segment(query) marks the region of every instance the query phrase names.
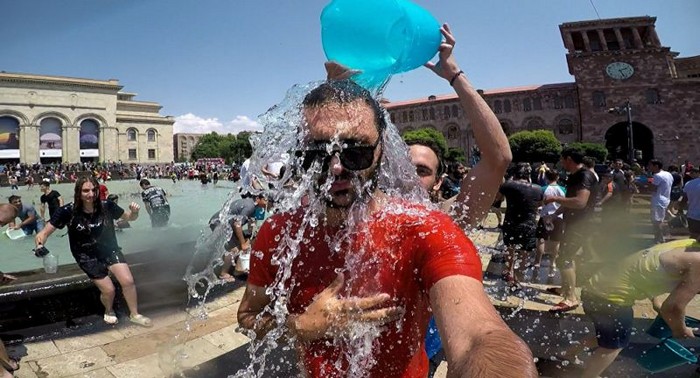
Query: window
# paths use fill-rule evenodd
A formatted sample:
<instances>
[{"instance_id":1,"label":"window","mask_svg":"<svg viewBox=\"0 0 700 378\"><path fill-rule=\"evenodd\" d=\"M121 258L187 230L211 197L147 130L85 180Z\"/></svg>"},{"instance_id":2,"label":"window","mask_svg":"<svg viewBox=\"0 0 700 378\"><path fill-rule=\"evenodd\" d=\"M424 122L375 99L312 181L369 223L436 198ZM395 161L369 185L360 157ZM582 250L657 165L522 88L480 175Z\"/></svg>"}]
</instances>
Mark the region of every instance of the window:
<instances>
[{"instance_id":1,"label":"window","mask_svg":"<svg viewBox=\"0 0 700 378\"><path fill-rule=\"evenodd\" d=\"M540 130L545 128L544 126L544 122L541 118L537 117L533 117L535 118L529 118L525 121L524 125L526 130L532 131L535 130Z\"/></svg>"},{"instance_id":2,"label":"window","mask_svg":"<svg viewBox=\"0 0 700 378\"><path fill-rule=\"evenodd\" d=\"M408 117L407 112L405 111L403 111L401 115L401 121L405 123L406 121L407 123Z\"/></svg>"},{"instance_id":3,"label":"window","mask_svg":"<svg viewBox=\"0 0 700 378\"><path fill-rule=\"evenodd\" d=\"M510 100L504 100L503 103L503 109L505 113L510 113L511 111L511 104Z\"/></svg>"},{"instance_id":4,"label":"window","mask_svg":"<svg viewBox=\"0 0 700 378\"><path fill-rule=\"evenodd\" d=\"M493 108L495 114L500 114L502 111L502 103L500 100L496 100L495 99Z\"/></svg>"},{"instance_id":5,"label":"window","mask_svg":"<svg viewBox=\"0 0 700 378\"><path fill-rule=\"evenodd\" d=\"M558 126L558 133L561 135L566 135L573 134L574 130L574 126L573 123L574 122L569 119L563 119L559 121Z\"/></svg>"},{"instance_id":6,"label":"window","mask_svg":"<svg viewBox=\"0 0 700 378\"><path fill-rule=\"evenodd\" d=\"M604 92L600 91L594 91L592 96L593 98L593 103L594 107L599 107L601 108L606 106L606 100Z\"/></svg>"},{"instance_id":7,"label":"window","mask_svg":"<svg viewBox=\"0 0 700 378\"><path fill-rule=\"evenodd\" d=\"M434 121L436 119L435 115L435 111L434 108L431 107L429 110L429 117L430 115L429 119Z\"/></svg>"},{"instance_id":8,"label":"window","mask_svg":"<svg viewBox=\"0 0 700 378\"><path fill-rule=\"evenodd\" d=\"M458 118L459 116L459 107L456 105L452 105L452 115L454 118Z\"/></svg>"},{"instance_id":9,"label":"window","mask_svg":"<svg viewBox=\"0 0 700 378\"><path fill-rule=\"evenodd\" d=\"M443 119L449 119L451 115L451 110L449 106L444 106L443 111Z\"/></svg>"},{"instance_id":10,"label":"window","mask_svg":"<svg viewBox=\"0 0 700 378\"><path fill-rule=\"evenodd\" d=\"M559 96L557 96L553 98L554 109L562 109L563 107L563 99Z\"/></svg>"},{"instance_id":11,"label":"window","mask_svg":"<svg viewBox=\"0 0 700 378\"><path fill-rule=\"evenodd\" d=\"M422 109L422 119L423 121L427 121L428 119L428 110L426 109Z\"/></svg>"},{"instance_id":12,"label":"window","mask_svg":"<svg viewBox=\"0 0 700 378\"><path fill-rule=\"evenodd\" d=\"M155 130L151 129L150 128L147 132L147 141L150 142L156 142L156 134Z\"/></svg>"},{"instance_id":13,"label":"window","mask_svg":"<svg viewBox=\"0 0 700 378\"><path fill-rule=\"evenodd\" d=\"M527 98L523 100L523 110L526 111L531 111L532 109L531 100L528 98Z\"/></svg>"},{"instance_id":14,"label":"window","mask_svg":"<svg viewBox=\"0 0 700 378\"><path fill-rule=\"evenodd\" d=\"M136 141L137 139L137 132L135 129L131 128L127 130L127 140L130 141Z\"/></svg>"},{"instance_id":15,"label":"window","mask_svg":"<svg viewBox=\"0 0 700 378\"><path fill-rule=\"evenodd\" d=\"M128 152L128 159L131 160L136 160L137 158L137 150L135 149L129 149Z\"/></svg>"},{"instance_id":16,"label":"window","mask_svg":"<svg viewBox=\"0 0 700 378\"><path fill-rule=\"evenodd\" d=\"M458 139L459 135L459 131L457 126L452 125L448 127L447 139L449 140L453 140Z\"/></svg>"},{"instance_id":17,"label":"window","mask_svg":"<svg viewBox=\"0 0 700 378\"><path fill-rule=\"evenodd\" d=\"M156 158L156 150L154 149L148 149L148 159L151 160L155 160Z\"/></svg>"},{"instance_id":18,"label":"window","mask_svg":"<svg viewBox=\"0 0 700 378\"><path fill-rule=\"evenodd\" d=\"M574 107L574 101L573 96L569 95L568 95L564 97L564 104L565 108L569 109L573 109Z\"/></svg>"},{"instance_id":19,"label":"window","mask_svg":"<svg viewBox=\"0 0 700 378\"><path fill-rule=\"evenodd\" d=\"M586 31L587 34L591 51L601 51L602 49L601 42L598 35L596 31Z\"/></svg>"},{"instance_id":20,"label":"window","mask_svg":"<svg viewBox=\"0 0 700 378\"><path fill-rule=\"evenodd\" d=\"M414 117L414 111L409 111L409 122L414 122L415 118Z\"/></svg>"},{"instance_id":21,"label":"window","mask_svg":"<svg viewBox=\"0 0 700 378\"><path fill-rule=\"evenodd\" d=\"M538 97L533 99L533 106L534 110L542 110L542 105L541 98Z\"/></svg>"},{"instance_id":22,"label":"window","mask_svg":"<svg viewBox=\"0 0 700 378\"><path fill-rule=\"evenodd\" d=\"M615 50L620 50L621 48L614 29L605 29L604 32L604 37L605 37L608 50L614 51Z\"/></svg>"},{"instance_id":23,"label":"window","mask_svg":"<svg viewBox=\"0 0 700 378\"><path fill-rule=\"evenodd\" d=\"M660 104L661 102L658 90L654 89L647 89L646 92L646 100L647 104Z\"/></svg>"}]
</instances>

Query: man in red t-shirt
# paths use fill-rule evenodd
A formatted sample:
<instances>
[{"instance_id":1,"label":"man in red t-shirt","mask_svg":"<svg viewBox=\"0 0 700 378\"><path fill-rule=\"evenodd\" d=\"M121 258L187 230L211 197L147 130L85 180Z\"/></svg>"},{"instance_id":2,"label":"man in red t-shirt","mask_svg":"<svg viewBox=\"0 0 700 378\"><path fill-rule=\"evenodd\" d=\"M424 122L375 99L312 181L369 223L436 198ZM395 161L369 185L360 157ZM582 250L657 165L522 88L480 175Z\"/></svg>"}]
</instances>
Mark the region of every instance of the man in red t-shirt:
<instances>
[{"instance_id":1,"label":"man in red t-shirt","mask_svg":"<svg viewBox=\"0 0 700 378\"><path fill-rule=\"evenodd\" d=\"M350 81L328 81L311 92L303 100L306 138L298 162L300 171L319 169L312 206L274 215L262 227L253 246L248 284L237 313L241 327L254 330L260 339L280 325L280 304L290 313L283 320L288 335L297 342L303 367L310 376L426 377L428 370L424 339L432 307L440 332L446 341L445 349L450 369L457 376L486 376L513 377L536 376L532 356L526 344L508 329L488 299L481 283L481 264L473 244L446 214L385 196L376 186L384 143L381 138L386 125L379 105L368 92ZM358 347L358 340L372 348ZM277 269L291 263L291 269ZM321 211L313 203L320 203Z\"/></svg>"},{"instance_id":2,"label":"man in red t-shirt","mask_svg":"<svg viewBox=\"0 0 700 378\"><path fill-rule=\"evenodd\" d=\"M99 184L99 197L101 201L106 201L109 195L109 191L106 185L102 184Z\"/></svg>"}]
</instances>

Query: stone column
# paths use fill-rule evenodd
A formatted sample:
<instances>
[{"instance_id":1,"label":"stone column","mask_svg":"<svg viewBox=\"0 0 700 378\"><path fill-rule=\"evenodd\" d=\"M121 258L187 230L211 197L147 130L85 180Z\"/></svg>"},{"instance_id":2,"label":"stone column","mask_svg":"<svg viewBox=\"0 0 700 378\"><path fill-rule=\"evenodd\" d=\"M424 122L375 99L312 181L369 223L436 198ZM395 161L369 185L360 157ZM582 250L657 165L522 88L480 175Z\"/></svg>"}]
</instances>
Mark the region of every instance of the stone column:
<instances>
[{"instance_id":1,"label":"stone column","mask_svg":"<svg viewBox=\"0 0 700 378\"><path fill-rule=\"evenodd\" d=\"M71 163L80 163L80 147L79 143L80 133L80 126L74 124L66 127L66 137L64 143L66 154L64 157L64 161Z\"/></svg>"},{"instance_id":2,"label":"stone column","mask_svg":"<svg viewBox=\"0 0 700 378\"><path fill-rule=\"evenodd\" d=\"M608 51L607 41L605 37L604 32L602 29L597 29L596 31L603 51Z\"/></svg>"},{"instance_id":3,"label":"stone column","mask_svg":"<svg viewBox=\"0 0 700 378\"><path fill-rule=\"evenodd\" d=\"M632 27L631 30L632 30L635 46L638 49L642 49L645 47L638 30L637 27Z\"/></svg>"},{"instance_id":4,"label":"stone column","mask_svg":"<svg viewBox=\"0 0 700 378\"><path fill-rule=\"evenodd\" d=\"M31 164L40 162L39 145L39 125L28 124L30 125L20 125L20 161Z\"/></svg>"},{"instance_id":5,"label":"stone column","mask_svg":"<svg viewBox=\"0 0 700 378\"><path fill-rule=\"evenodd\" d=\"M572 53L576 50L575 49L572 36L570 32L568 32L568 31L564 33L564 42L565 46L570 53Z\"/></svg>"},{"instance_id":6,"label":"stone column","mask_svg":"<svg viewBox=\"0 0 700 378\"><path fill-rule=\"evenodd\" d=\"M590 40L589 39L586 31L582 31L580 32L584 43L584 45L586 52L591 52Z\"/></svg>"},{"instance_id":7,"label":"stone column","mask_svg":"<svg viewBox=\"0 0 700 378\"><path fill-rule=\"evenodd\" d=\"M626 50L627 48L623 39L622 34L619 28L614 28L614 32L619 45L621 50Z\"/></svg>"},{"instance_id":8,"label":"stone column","mask_svg":"<svg viewBox=\"0 0 700 378\"><path fill-rule=\"evenodd\" d=\"M653 43L655 47L661 47L661 44L657 33L654 25L650 25L649 27L648 25L649 34L650 38Z\"/></svg>"},{"instance_id":9,"label":"stone column","mask_svg":"<svg viewBox=\"0 0 700 378\"><path fill-rule=\"evenodd\" d=\"M61 159L63 163L69 162L68 157L69 146L68 139L68 131L69 125L62 125L61 130L61 136L62 150Z\"/></svg>"}]
</instances>

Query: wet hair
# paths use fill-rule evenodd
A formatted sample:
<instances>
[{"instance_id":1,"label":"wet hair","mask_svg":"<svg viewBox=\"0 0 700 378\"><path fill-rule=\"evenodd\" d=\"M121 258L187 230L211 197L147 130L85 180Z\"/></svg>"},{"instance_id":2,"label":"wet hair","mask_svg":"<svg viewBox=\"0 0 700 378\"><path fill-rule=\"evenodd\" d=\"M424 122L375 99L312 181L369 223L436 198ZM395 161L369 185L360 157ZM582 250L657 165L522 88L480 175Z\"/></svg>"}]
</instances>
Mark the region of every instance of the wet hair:
<instances>
[{"instance_id":1,"label":"wet hair","mask_svg":"<svg viewBox=\"0 0 700 378\"><path fill-rule=\"evenodd\" d=\"M114 194L110 194L109 196L108 194L107 200L110 201L115 202L119 199L118 195Z\"/></svg>"},{"instance_id":2,"label":"wet hair","mask_svg":"<svg viewBox=\"0 0 700 378\"><path fill-rule=\"evenodd\" d=\"M440 177L444 173L446 169L445 164L443 159L444 153L443 149L435 142L431 140L425 139L412 139L405 142L409 146L417 145L426 147L430 149L434 152L437 157L438 161L438 166L435 175L436 177Z\"/></svg>"},{"instance_id":3,"label":"wet hair","mask_svg":"<svg viewBox=\"0 0 700 378\"><path fill-rule=\"evenodd\" d=\"M669 165L667 169L670 172L679 172L680 170L678 166L674 165Z\"/></svg>"},{"instance_id":4,"label":"wet hair","mask_svg":"<svg viewBox=\"0 0 700 378\"><path fill-rule=\"evenodd\" d=\"M590 169L595 168L596 161L595 160L595 159L589 156L585 156L582 161L582 162L586 167Z\"/></svg>"},{"instance_id":5,"label":"wet hair","mask_svg":"<svg viewBox=\"0 0 700 378\"><path fill-rule=\"evenodd\" d=\"M553 169L545 172L545 176L548 181L549 182L558 181L560 177L560 173L556 170Z\"/></svg>"},{"instance_id":6,"label":"wet hair","mask_svg":"<svg viewBox=\"0 0 700 378\"><path fill-rule=\"evenodd\" d=\"M147 179L141 179L139 183L140 186L145 186L143 185L149 186L151 185L150 181Z\"/></svg>"},{"instance_id":7,"label":"wet hair","mask_svg":"<svg viewBox=\"0 0 700 378\"><path fill-rule=\"evenodd\" d=\"M659 169L663 169L663 164L660 160L656 159L653 159L649 161L649 164L655 166Z\"/></svg>"},{"instance_id":8,"label":"wet hair","mask_svg":"<svg viewBox=\"0 0 700 378\"><path fill-rule=\"evenodd\" d=\"M100 186L99 183L95 177L91 175L87 175L79 178L76 182L74 190L74 199L73 212L74 216L82 213L84 206L81 196L82 186L86 183L92 183L97 192L94 198L93 203L94 213L100 218L103 214L102 202L99 197L99 190Z\"/></svg>"},{"instance_id":9,"label":"wet hair","mask_svg":"<svg viewBox=\"0 0 700 378\"><path fill-rule=\"evenodd\" d=\"M8 201L11 203L16 199L21 199L21 196L16 195L12 195L8 197Z\"/></svg>"},{"instance_id":10,"label":"wet hair","mask_svg":"<svg viewBox=\"0 0 700 378\"><path fill-rule=\"evenodd\" d=\"M307 94L301 104L305 107L315 107L331 103L347 104L356 100L361 100L371 107L375 116L375 122L381 138L381 136L386 126L383 109L375 98L374 99L369 91L352 81L347 80L333 80L327 81L317 87Z\"/></svg>"},{"instance_id":11,"label":"wet hair","mask_svg":"<svg viewBox=\"0 0 700 378\"><path fill-rule=\"evenodd\" d=\"M45 180L39 183L41 184L38 185L43 186L50 187L50 181L46 180Z\"/></svg>"},{"instance_id":12,"label":"wet hair","mask_svg":"<svg viewBox=\"0 0 700 378\"><path fill-rule=\"evenodd\" d=\"M517 164L513 172L513 175L515 179L529 179L532 173L532 169L529 163L522 163L522 162Z\"/></svg>"},{"instance_id":13,"label":"wet hair","mask_svg":"<svg viewBox=\"0 0 700 378\"><path fill-rule=\"evenodd\" d=\"M583 163L584 155L583 151L577 148L571 147L567 147L562 150L561 155L562 158L570 158L577 164L581 164Z\"/></svg>"}]
</instances>

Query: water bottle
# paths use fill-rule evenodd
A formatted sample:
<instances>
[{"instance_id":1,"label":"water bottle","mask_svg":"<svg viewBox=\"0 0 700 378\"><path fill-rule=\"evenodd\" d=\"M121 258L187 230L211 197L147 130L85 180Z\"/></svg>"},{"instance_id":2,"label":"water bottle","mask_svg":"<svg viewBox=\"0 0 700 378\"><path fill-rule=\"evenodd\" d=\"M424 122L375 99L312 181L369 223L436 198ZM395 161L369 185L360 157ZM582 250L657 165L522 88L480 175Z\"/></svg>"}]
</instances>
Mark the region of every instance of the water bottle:
<instances>
[{"instance_id":1,"label":"water bottle","mask_svg":"<svg viewBox=\"0 0 700 378\"><path fill-rule=\"evenodd\" d=\"M43 257L43 264L45 272L49 274L53 274L57 273L58 265L58 258L57 256L52 254L51 252Z\"/></svg>"}]
</instances>

